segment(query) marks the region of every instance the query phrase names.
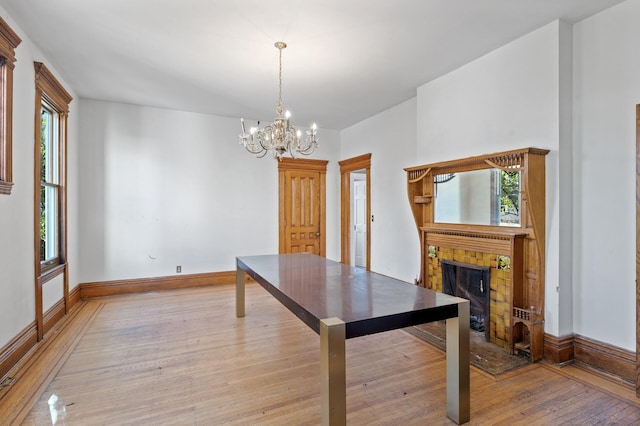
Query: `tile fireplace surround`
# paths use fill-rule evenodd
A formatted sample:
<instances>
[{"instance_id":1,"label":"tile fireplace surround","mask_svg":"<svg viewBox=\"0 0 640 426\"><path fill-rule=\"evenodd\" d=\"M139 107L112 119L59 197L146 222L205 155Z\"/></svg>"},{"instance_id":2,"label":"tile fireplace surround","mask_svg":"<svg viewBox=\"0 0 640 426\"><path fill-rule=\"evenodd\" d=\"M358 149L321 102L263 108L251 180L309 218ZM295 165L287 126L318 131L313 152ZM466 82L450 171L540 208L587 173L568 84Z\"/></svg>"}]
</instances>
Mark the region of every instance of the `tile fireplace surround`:
<instances>
[{"instance_id":1,"label":"tile fireplace surround","mask_svg":"<svg viewBox=\"0 0 640 426\"><path fill-rule=\"evenodd\" d=\"M498 259L502 255L443 247L429 246L428 269L427 273L429 277L430 288L439 292L443 291L441 264L443 260L450 260L466 264L489 267L490 273L490 342L495 344L509 351L511 344L511 315L509 303L511 296L510 288L511 284L511 270L499 264Z\"/></svg>"}]
</instances>

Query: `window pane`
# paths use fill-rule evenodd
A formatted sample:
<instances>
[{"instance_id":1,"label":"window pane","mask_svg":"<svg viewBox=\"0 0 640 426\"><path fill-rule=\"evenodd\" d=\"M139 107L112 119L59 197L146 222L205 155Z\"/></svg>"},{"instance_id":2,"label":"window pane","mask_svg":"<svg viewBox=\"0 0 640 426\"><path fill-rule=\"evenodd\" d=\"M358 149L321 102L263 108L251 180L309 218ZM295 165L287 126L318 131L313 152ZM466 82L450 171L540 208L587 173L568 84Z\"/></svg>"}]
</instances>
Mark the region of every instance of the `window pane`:
<instances>
[{"instance_id":1,"label":"window pane","mask_svg":"<svg viewBox=\"0 0 640 426\"><path fill-rule=\"evenodd\" d=\"M56 122L57 114L44 101L41 107L40 128L41 181L43 182L41 189L40 222L40 258L42 262L47 262L58 257L59 253L58 229L59 225L58 210L58 187L54 185L58 183L58 143Z\"/></svg>"},{"instance_id":2,"label":"window pane","mask_svg":"<svg viewBox=\"0 0 640 426\"><path fill-rule=\"evenodd\" d=\"M58 217L58 187L47 185L41 185L41 200L40 209L41 213L40 220L40 261L47 261L58 257L58 226L59 222Z\"/></svg>"},{"instance_id":3,"label":"window pane","mask_svg":"<svg viewBox=\"0 0 640 426\"><path fill-rule=\"evenodd\" d=\"M40 179L44 182L48 181L48 173L49 169L48 165L50 154L49 143L49 139L50 115L46 109L42 108L41 111L41 118L40 122L41 128L40 137L41 141L40 146L40 155L41 159L40 164L41 164Z\"/></svg>"},{"instance_id":4,"label":"window pane","mask_svg":"<svg viewBox=\"0 0 640 426\"><path fill-rule=\"evenodd\" d=\"M50 108L44 103L41 109L40 126L41 126L40 141L41 168L40 175L41 181L45 182L59 184L58 169L58 144L57 121L57 113Z\"/></svg>"},{"instance_id":5,"label":"window pane","mask_svg":"<svg viewBox=\"0 0 640 426\"><path fill-rule=\"evenodd\" d=\"M520 171L501 171L500 190L500 223L507 225L520 225Z\"/></svg>"}]
</instances>

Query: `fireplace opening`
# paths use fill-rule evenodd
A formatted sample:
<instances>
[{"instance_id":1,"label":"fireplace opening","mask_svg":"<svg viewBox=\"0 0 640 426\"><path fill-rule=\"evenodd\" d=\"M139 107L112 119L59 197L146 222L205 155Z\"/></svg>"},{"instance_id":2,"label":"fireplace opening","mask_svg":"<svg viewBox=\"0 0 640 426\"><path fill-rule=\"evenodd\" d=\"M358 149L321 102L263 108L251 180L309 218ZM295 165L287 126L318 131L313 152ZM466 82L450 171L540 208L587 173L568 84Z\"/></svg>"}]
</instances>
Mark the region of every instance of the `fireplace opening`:
<instances>
[{"instance_id":1,"label":"fireplace opening","mask_svg":"<svg viewBox=\"0 0 640 426\"><path fill-rule=\"evenodd\" d=\"M489 324L490 312L490 272L489 268L475 265L446 260L442 260L441 264L442 268L443 288L444 293L467 299L470 301L470 325L471 329L484 333L484 337L486 341L490 341L490 328Z\"/></svg>"}]
</instances>

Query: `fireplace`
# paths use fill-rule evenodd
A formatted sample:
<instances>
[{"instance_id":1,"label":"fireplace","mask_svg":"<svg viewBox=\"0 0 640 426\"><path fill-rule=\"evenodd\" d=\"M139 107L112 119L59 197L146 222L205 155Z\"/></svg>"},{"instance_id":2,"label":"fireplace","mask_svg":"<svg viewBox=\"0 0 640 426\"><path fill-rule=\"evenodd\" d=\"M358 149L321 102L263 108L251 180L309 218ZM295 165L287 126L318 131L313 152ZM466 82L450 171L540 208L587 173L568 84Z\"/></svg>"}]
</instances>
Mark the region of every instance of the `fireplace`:
<instances>
[{"instance_id":1,"label":"fireplace","mask_svg":"<svg viewBox=\"0 0 640 426\"><path fill-rule=\"evenodd\" d=\"M490 341L490 329L489 325L490 311L490 268L448 260L442 260L442 289L444 293L467 299L470 301L470 327L479 332L483 332L486 341Z\"/></svg>"},{"instance_id":2,"label":"fireplace","mask_svg":"<svg viewBox=\"0 0 640 426\"><path fill-rule=\"evenodd\" d=\"M545 158L550 150L534 148L523 148L489 154L443 161L406 168L408 198L421 243L420 277L415 281L421 286L437 291L443 291L441 261L450 260L490 268L489 280L483 282L483 287L488 287L490 312L485 318L485 329L489 328L490 341L511 353L524 351L528 352L533 362L542 360L544 341L546 231ZM457 211L456 223L442 222L436 212L437 189L443 177L488 169L497 172L519 173L520 206L516 208L520 216L520 224L516 226L492 226L488 220L479 225L474 218L465 217L471 209L483 210L488 204L495 204L496 197L486 193L482 206L464 207L452 198L449 207ZM467 195L462 190L471 190L475 187L469 182L463 186L460 180L460 197Z\"/></svg>"}]
</instances>

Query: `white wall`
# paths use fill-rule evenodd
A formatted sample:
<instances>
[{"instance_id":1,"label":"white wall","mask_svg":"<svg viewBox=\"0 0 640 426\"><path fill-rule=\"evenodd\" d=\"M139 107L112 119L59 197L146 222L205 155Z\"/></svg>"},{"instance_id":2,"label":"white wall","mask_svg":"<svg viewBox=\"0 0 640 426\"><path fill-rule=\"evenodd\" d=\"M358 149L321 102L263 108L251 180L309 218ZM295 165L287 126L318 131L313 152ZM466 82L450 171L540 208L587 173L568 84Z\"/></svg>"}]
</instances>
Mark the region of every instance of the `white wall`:
<instances>
[{"instance_id":1,"label":"white wall","mask_svg":"<svg viewBox=\"0 0 640 426\"><path fill-rule=\"evenodd\" d=\"M81 281L86 282L176 275L176 266L182 266L182 274L235 270L235 256L278 252L278 190L277 161L269 157L256 159L237 143L240 119L82 99L81 104L82 114L80 159L82 180L80 185L81 205ZM327 256L337 258L338 244L334 229L338 220L336 166L330 165L327 180L327 228L331 231L327 238ZM336 132L321 130L321 146L315 157L330 158L338 145Z\"/></svg>"},{"instance_id":2,"label":"white wall","mask_svg":"<svg viewBox=\"0 0 640 426\"><path fill-rule=\"evenodd\" d=\"M392 277L411 282L419 275L420 268L419 257L419 235L410 210L406 186L406 175L403 168L415 165L416 98L407 101L341 131L340 135L341 141L340 159L343 160L371 152L371 210L374 220L371 224L371 270Z\"/></svg>"},{"instance_id":3,"label":"white wall","mask_svg":"<svg viewBox=\"0 0 640 426\"><path fill-rule=\"evenodd\" d=\"M0 348L6 344L35 320L34 260L33 240L34 236L34 207L33 202L34 180L34 120L35 78L33 61L43 62L56 76L74 98L76 98L71 86L57 73L52 62L42 54L5 10L0 7L0 13L8 24L21 38L22 42L16 49L17 60L14 71L13 136L13 175L14 187L10 196L0 195L0 301L3 305L0 309ZM68 188L68 231L69 235L68 250L70 273L70 290L77 285L78 252L76 227L78 199L71 180L77 177L76 159L78 142L77 137L78 118L77 111L77 99L71 102L68 123L68 172L70 181ZM45 284L43 288L43 305L45 310L61 299L63 278L59 277Z\"/></svg>"},{"instance_id":4,"label":"white wall","mask_svg":"<svg viewBox=\"0 0 640 426\"><path fill-rule=\"evenodd\" d=\"M547 242L545 331L558 336L560 326L558 289L560 285L571 286L571 282L559 283L559 200L558 163L560 143L560 66L561 22L555 22L528 34L456 70L418 88L417 113L417 165L526 147L534 147L550 149L546 162L546 174ZM571 268L570 258L562 267Z\"/></svg>"},{"instance_id":5,"label":"white wall","mask_svg":"<svg viewBox=\"0 0 640 426\"><path fill-rule=\"evenodd\" d=\"M630 0L574 25L574 189L574 236L575 258L574 277L575 333L635 352L635 172L635 108L640 102L640 25L640 0Z\"/></svg>"}]
</instances>

